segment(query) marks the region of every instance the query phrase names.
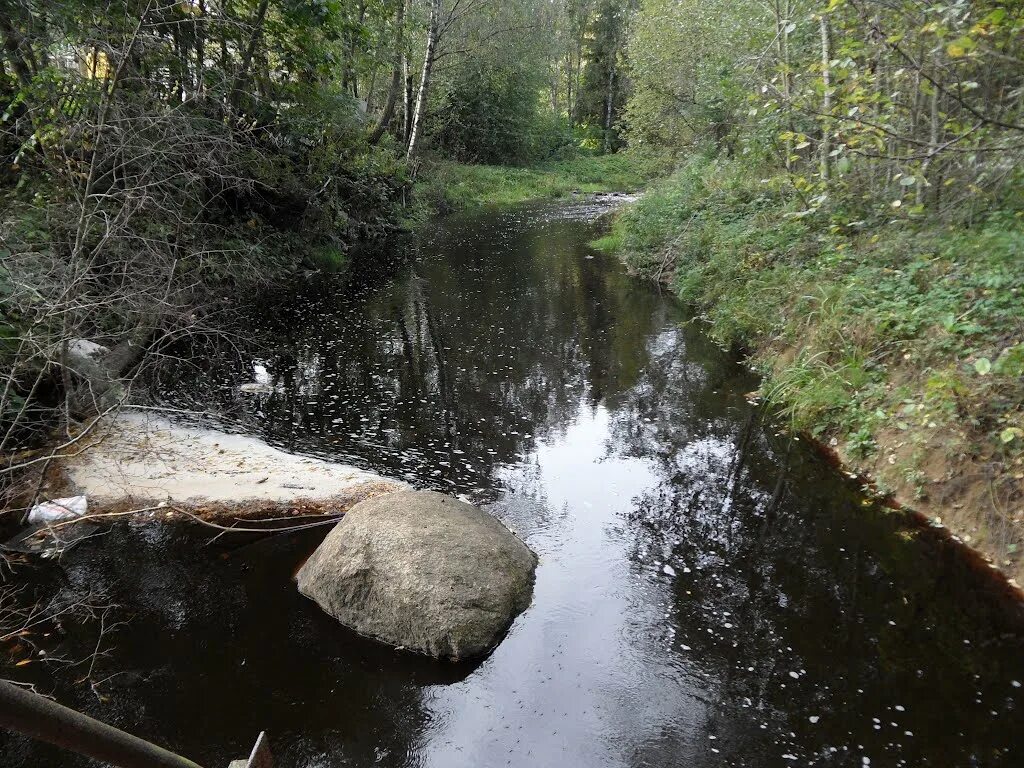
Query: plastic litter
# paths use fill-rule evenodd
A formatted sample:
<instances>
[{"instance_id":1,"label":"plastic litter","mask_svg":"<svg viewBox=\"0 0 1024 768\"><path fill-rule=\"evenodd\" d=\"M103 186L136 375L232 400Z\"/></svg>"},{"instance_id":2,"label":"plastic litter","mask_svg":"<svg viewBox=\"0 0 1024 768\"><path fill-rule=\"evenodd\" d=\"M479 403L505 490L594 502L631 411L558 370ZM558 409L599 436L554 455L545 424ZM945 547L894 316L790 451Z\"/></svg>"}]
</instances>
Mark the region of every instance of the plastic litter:
<instances>
[{"instance_id":1,"label":"plastic litter","mask_svg":"<svg viewBox=\"0 0 1024 768\"><path fill-rule=\"evenodd\" d=\"M55 499L37 504L30 511L28 517L28 524L40 524L51 523L74 519L86 515L88 508L88 502L84 495Z\"/></svg>"}]
</instances>

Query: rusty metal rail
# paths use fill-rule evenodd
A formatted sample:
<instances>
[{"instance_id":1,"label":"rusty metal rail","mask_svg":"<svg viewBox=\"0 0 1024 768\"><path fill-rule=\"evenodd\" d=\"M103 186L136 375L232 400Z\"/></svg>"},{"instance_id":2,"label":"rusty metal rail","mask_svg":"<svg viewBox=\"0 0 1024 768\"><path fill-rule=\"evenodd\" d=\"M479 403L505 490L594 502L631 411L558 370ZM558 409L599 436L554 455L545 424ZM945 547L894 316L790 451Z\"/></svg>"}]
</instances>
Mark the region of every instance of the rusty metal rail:
<instances>
[{"instance_id":1,"label":"rusty metal rail","mask_svg":"<svg viewBox=\"0 0 1024 768\"><path fill-rule=\"evenodd\" d=\"M176 754L39 695L4 681L0 681L0 727L11 729L68 750L79 753L120 768L203 768L197 764ZM262 733L260 741L266 743Z\"/></svg>"}]
</instances>

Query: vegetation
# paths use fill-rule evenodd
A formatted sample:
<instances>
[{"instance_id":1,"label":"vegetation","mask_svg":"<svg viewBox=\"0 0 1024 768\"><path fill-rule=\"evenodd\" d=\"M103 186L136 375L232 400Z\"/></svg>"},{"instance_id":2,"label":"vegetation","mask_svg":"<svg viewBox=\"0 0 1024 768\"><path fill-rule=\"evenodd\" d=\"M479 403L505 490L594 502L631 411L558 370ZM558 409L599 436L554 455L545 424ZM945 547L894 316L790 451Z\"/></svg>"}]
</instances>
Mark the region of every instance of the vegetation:
<instances>
[{"instance_id":1,"label":"vegetation","mask_svg":"<svg viewBox=\"0 0 1024 768\"><path fill-rule=\"evenodd\" d=\"M424 172L424 179L415 187L415 198L429 211L448 211L485 205L506 205L533 199L558 198L573 193L592 193L606 191L632 192L638 190L653 178L664 173L667 162L665 158L654 154L622 153L595 156L580 155L564 160L533 164L527 167L464 164L445 162L432 165Z\"/></svg>"},{"instance_id":2,"label":"vegetation","mask_svg":"<svg viewBox=\"0 0 1024 768\"><path fill-rule=\"evenodd\" d=\"M886 489L943 518L1013 573L1024 543L1024 367L1024 272L1020 157L1024 138L1024 7L1014 3L870 4L855 0L718 3L644 1L638 11L630 43L632 90L622 127L633 146L669 146L683 159L680 168L621 217L599 246L619 251L633 270L667 284L694 305L718 342L747 351L766 377L761 394L781 407L796 426L827 440L847 456L867 466Z\"/></svg>"},{"instance_id":3,"label":"vegetation","mask_svg":"<svg viewBox=\"0 0 1024 768\"><path fill-rule=\"evenodd\" d=\"M64 426L64 443L78 439L71 422L94 425L98 415L120 404L146 350L159 351L183 335L207 332L227 303L214 298L253 285L278 281L300 264L315 265L357 240L382 234L391 228L405 182L404 160L368 138L351 69L367 65L367 52L352 51L339 71L327 64L351 42L350 20L339 7L241 2L217 8L203 4L97 3L7 2L0 14L3 177L0 225L0 324L5 334L0 392L0 453L23 462L20 452L51 426Z\"/></svg>"},{"instance_id":4,"label":"vegetation","mask_svg":"<svg viewBox=\"0 0 1024 768\"><path fill-rule=\"evenodd\" d=\"M29 452L56 433L69 448L127 396L130 383L164 348L186 335L215 332L232 295L256 285L280 283L298 268L339 269L354 242L382 236L422 210L467 204L485 195L499 201L601 186L636 187L644 175L619 157L586 162L575 154L615 146L613 124L624 102L615 75L623 64L624 20L615 3L469 0L387 0L311 3L300 0L189 0L185 2L0 0L0 401L0 485L17 470L49 459ZM464 165L479 162L543 166L544 171L491 169Z\"/></svg>"},{"instance_id":5,"label":"vegetation","mask_svg":"<svg viewBox=\"0 0 1024 768\"><path fill-rule=\"evenodd\" d=\"M0 259L0 456L0 478L40 457L23 454L57 426L66 446L124 397L143 350L158 351L183 335L208 332L234 292L287 279L296 268L336 269L348 262L351 243L381 235L429 211L609 189L634 189L676 166L598 245L619 252L637 272L666 283L698 308L721 343L747 349L768 375L764 389L795 421L871 464L882 481L906 494L980 510L979 529L1011 531L989 548L1006 562L1021 549L1024 443L1022 400L1021 156L1024 147L1024 6L1017 2L869 3L864 0L355 0L194 0L164 4L138 0L0 0Z\"/></svg>"},{"instance_id":6,"label":"vegetation","mask_svg":"<svg viewBox=\"0 0 1024 768\"><path fill-rule=\"evenodd\" d=\"M892 222L864 233L818 230L810 221L793 217L799 205L779 192L785 179L755 179L736 162L715 163L701 158L658 187L619 220L612 240L639 272L669 278L683 299L702 309L713 336L724 345L758 350L758 361L776 374L765 391L783 403L796 426L820 434L835 426L850 439L851 453L862 453L873 445L874 430L970 426L981 433L990 453L1000 446L1013 453L1024 394L1021 364L1024 348L1011 332L1019 320L1024 265L1019 258L1024 239L1017 214L1001 210L973 228L923 226L913 222Z\"/></svg>"}]
</instances>

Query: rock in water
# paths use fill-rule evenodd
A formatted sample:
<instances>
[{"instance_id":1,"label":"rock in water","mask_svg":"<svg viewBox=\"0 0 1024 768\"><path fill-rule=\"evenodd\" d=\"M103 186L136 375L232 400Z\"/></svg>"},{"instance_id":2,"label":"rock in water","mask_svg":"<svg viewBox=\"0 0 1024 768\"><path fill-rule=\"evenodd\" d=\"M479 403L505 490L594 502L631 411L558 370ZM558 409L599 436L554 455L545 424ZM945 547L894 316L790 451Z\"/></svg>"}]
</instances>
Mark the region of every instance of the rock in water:
<instances>
[{"instance_id":1,"label":"rock in water","mask_svg":"<svg viewBox=\"0 0 1024 768\"><path fill-rule=\"evenodd\" d=\"M433 491L401 491L360 502L351 508L298 572L299 591L319 604L323 610L351 629L384 642L440 658L462 659L482 655L496 645L517 615L529 605L537 559L532 551L494 518L474 506Z\"/></svg>"}]
</instances>

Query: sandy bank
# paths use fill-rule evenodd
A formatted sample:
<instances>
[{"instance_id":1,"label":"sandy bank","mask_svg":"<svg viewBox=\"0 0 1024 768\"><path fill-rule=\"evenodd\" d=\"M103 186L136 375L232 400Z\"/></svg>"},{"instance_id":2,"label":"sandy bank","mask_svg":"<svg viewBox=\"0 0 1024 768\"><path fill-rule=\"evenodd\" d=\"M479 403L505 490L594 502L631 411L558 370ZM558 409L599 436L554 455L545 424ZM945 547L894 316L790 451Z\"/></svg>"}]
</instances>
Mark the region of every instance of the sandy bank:
<instances>
[{"instance_id":1,"label":"sandy bank","mask_svg":"<svg viewBox=\"0 0 1024 768\"><path fill-rule=\"evenodd\" d=\"M255 438L172 422L164 417L135 413L123 413L97 433L103 437L79 456L62 461L61 469L68 490L87 496L91 506L110 506L130 502L137 505L165 502L190 506L208 505L221 506L248 505L258 509L301 502L313 503L336 500L348 505L364 498L408 487L402 484L351 466L290 454Z\"/></svg>"}]
</instances>

